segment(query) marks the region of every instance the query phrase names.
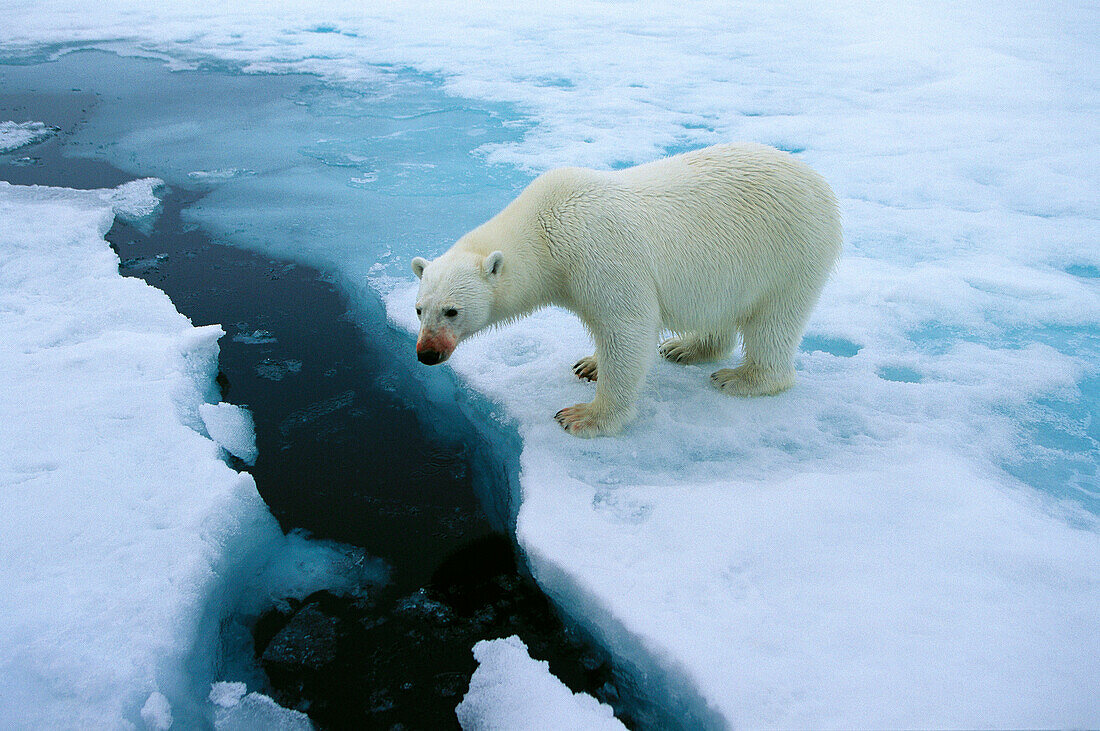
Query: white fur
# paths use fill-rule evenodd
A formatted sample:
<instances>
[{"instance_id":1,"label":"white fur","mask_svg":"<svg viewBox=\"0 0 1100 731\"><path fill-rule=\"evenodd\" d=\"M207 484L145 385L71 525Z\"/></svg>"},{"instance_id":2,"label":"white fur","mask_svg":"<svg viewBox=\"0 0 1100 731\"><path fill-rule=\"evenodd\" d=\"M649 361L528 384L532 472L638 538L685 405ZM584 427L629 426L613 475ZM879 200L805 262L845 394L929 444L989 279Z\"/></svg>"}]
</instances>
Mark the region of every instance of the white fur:
<instances>
[{"instance_id":1,"label":"white fur","mask_svg":"<svg viewBox=\"0 0 1100 731\"><path fill-rule=\"evenodd\" d=\"M547 305L559 305L577 314L593 334L597 353L574 366L578 376L598 381L594 401L561 410L556 417L569 432L585 436L613 432L633 416L635 402L662 329L679 334L661 345L660 354L678 363L717 360L729 354L741 334L745 357L740 367L714 372L712 382L727 393L742 395L774 394L794 384L793 358L807 319L841 250L841 226L836 201L826 182L807 166L785 153L757 144L718 145L612 173L572 167L542 174L498 215L466 235L436 261L414 260L413 269L422 278L417 304L422 313L421 339L455 344L487 326L515 319Z\"/></svg>"}]
</instances>

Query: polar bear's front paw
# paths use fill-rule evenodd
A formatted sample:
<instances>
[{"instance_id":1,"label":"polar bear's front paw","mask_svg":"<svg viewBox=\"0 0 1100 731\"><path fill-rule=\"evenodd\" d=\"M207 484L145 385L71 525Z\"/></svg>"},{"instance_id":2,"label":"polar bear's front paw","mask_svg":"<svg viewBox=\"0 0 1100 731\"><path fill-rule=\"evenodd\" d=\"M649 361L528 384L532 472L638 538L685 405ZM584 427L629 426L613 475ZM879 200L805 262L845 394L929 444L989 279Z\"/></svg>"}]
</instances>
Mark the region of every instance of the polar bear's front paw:
<instances>
[{"instance_id":1,"label":"polar bear's front paw","mask_svg":"<svg viewBox=\"0 0 1100 731\"><path fill-rule=\"evenodd\" d=\"M730 395L750 397L754 396L775 395L790 388L794 383L794 373L793 369L785 373L771 374L762 372L758 369L745 365L730 369L722 369L715 372L711 375L711 384Z\"/></svg>"},{"instance_id":2,"label":"polar bear's front paw","mask_svg":"<svg viewBox=\"0 0 1100 731\"><path fill-rule=\"evenodd\" d=\"M555 420L569 433L576 436L587 437L597 436L604 431L604 419L600 418L591 404L577 404L571 407L564 408L555 414Z\"/></svg>"},{"instance_id":3,"label":"polar bear's front paw","mask_svg":"<svg viewBox=\"0 0 1100 731\"><path fill-rule=\"evenodd\" d=\"M596 355L592 355L583 358L573 365L573 372L578 378L589 381L596 381L598 372Z\"/></svg>"}]
</instances>

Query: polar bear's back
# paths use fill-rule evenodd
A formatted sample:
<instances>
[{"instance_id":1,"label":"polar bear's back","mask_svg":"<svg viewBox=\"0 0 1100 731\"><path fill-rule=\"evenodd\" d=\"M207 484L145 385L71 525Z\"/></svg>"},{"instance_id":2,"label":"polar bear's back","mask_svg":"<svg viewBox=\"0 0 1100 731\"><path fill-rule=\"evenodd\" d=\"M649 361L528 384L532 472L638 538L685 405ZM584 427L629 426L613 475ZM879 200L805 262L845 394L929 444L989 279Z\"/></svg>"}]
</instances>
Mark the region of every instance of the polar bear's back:
<instances>
[{"instance_id":1,"label":"polar bear's back","mask_svg":"<svg viewBox=\"0 0 1100 731\"><path fill-rule=\"evenodd\" d=\"M841 234L838 207L831 189L819 174L790 154L763 145L751 144L726 144L713 146L607 174L612 181L630 194L638 213L673 228L684 225L698 237L723 240L736 247L752 243L752 248L777 246L799 248L831 240L837 250L818 252L832 262L839 250ZM737 251L739 259L751 252Z\"/></svg>"},{"instance_id":2,"label":"polar bear's back","mask_svg":"<svg viewBox=\"0 0 1100 731\"><path fill-rule=\"evenodd\" d=\"M618 216L626 238L621 255L643 263L656 287L667 325L685 329L707 326L711 320L742 316L777 289L791 295L803 290L814 299L841 251L841 224L836 200L825 179L791 155L759 144L731 144L714 146L606 174L605 193L613 198L607 207Z\"/></svg>"}]
</instances>

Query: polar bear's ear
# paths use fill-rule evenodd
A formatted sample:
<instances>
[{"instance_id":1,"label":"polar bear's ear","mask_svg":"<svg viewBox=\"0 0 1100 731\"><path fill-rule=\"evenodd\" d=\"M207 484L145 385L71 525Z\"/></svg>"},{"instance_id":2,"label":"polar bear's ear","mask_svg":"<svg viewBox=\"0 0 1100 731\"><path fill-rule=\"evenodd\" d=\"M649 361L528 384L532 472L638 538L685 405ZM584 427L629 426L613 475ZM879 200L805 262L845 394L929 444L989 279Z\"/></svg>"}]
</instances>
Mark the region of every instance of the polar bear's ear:
<instances>
[{"instance_id":1,"label":"polar bear's ear","mask_svg":"<svg viewBox=\"0 0 1100 731\"><path fill-rule=\"evenodd\" d=\"M418 256L412 260L411 265L412 270L417 277L417 278L421 278L425 269L429 262L423 258Z\"/></svg>"},{"instance_id":2,"label":"polar bear's ear","mask_svg":"<svg viewBox=\"0 0 1100 731\"><path fill-rule=\"evenodd\" d=\"M491 253L483 260L483 271L487 277L494 277L499 276L503 263L504 256L502 252L498 250Z\"/></svg>"}]
</instances>

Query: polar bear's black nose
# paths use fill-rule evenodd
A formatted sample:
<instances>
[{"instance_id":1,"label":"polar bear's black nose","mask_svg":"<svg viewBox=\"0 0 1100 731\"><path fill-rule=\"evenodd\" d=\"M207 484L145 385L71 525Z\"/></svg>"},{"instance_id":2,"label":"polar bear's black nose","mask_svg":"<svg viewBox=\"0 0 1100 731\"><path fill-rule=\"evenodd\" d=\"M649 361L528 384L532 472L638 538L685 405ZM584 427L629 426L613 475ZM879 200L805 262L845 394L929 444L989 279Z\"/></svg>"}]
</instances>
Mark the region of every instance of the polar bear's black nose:
<instances>
[{"instance_id":1,"label":"polar bear's black nose","mask_svg":"<svg viewBox=\"0 0 1100 731\"><path fill-rule=\"evenodd\" d=\"M422 363L429 365L434 365L440 363L443 359L442 353L432 350L421 350L417 352L418 360Z\"/></svg>"}]
</instances>

